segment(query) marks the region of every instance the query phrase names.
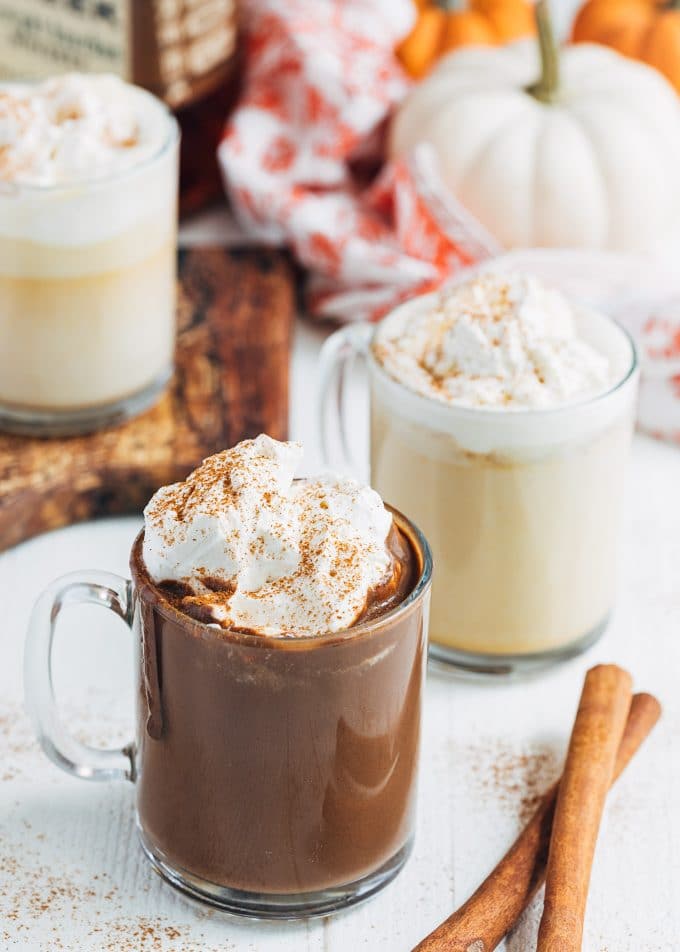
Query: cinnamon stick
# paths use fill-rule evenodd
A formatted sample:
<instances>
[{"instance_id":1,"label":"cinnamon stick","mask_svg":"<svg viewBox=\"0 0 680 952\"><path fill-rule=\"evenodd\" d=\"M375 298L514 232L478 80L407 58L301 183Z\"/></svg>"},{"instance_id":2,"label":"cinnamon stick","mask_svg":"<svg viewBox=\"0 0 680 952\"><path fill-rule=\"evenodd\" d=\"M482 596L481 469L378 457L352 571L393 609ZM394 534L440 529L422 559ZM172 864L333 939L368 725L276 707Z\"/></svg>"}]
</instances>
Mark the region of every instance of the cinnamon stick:
<instances>
[{"instance_id":1,"label":"cinnamon stick","mask_svg":"<svg viewBox=\"0 0 680 952\"><path fill-rule=\"evenodd\" d=\"M570 741L564 770L557 796L546 873L546 887L543 912L538 935L537 952L581 952L584 918L593 857L606 795L613 778L617 750L621 742L632 699L632 681L629 673L614 665L600 665L588 671Z\"/></svg>"},{"instance_id":2,"label":"cinnamon stick","mask_svg":"<svg viewBox=\"0 0 680 952\"><path fill-rule=\"evenodd\" d=\"M535 813L506 855L470 898L442 924L416 946L413 952L492 952L514 924L544 882L547 858L558 784L554 784L546 793ZM651 695L641 692L633 697L625 729L617 755L613 780L618 778L653 728L661 714L660 703Z\"/></svg>"}]
</instances>

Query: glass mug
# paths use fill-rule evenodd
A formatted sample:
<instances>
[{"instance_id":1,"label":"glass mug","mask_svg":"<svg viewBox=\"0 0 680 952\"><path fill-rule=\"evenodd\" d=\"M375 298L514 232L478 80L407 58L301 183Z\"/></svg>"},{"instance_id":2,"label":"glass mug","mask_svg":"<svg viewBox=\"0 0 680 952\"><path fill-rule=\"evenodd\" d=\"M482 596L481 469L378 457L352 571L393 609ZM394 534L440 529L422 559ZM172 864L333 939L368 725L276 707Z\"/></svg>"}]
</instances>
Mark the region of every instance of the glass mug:
<instances>
[{"instance_id":1,"label":"glass mug","mask_svg":"<svg viewBox=\"0 0 680 952\"><path fill-rule=\"evenodd\" d=\"M102 572L75 572L56 581L42 594L33 612L25 649L25 697L42 749L55 764L76 777L95 780L125 779L135 782L137 827L142 848L157 871L180 891L230 912L261 918L290 918L331 913L373 895L399 872L411 851L415 818L416 781L432 563L426 539L405 517L393 510L396 524L409 542L415 562L415 588L403 602L385 614L341 632L293 638L252 635L211 627L177 611L147 574L141 558L143 533L135 540L130 561L132 581ZM119 750L98 750L78 742L62 725L51 682L51 652L57 618L65 606L86 602L102 605L119 615L134 631L137 657L137 738Z\"/></svg>"},{"instance_id":2,"label":"glass mug","mask_svg":"<svg viewBox=\"0 0 680 952\"><path fill-rule=\"evenodd\" d=\"M367 361L370 392L370 461L372 485L379 493L410 513L430 540L437 569L430 621L430 657L448 669L473 674L509 676L537 670L580 653L596 641L605 629L614 600L618 543L625 472L633 425L638 376L635 348L629 335L609 318L588 309L575 310L578 333L609 357L617 377L609 392L576 404L547 410L502 410L451 406L422 395L394 379L380 364L372 348L376 325L355 324L338 331L327 340L321 355L319 408L321 441L326 465L355 470L342 395L348 369L358 355ZM436 307L438 293L421 296L397 307L384 321L397 320Z\"/></svg>"},{"instance_id":3,"label":"glass mug","mask_svg":"<svg viewBox=\"0 0 680 952\"><path fill-rule=\"evenodd\" d=\"M161 118L166 135L157 152L125 170L94 180L54 185L0 184L0 430L42 436L60 436L81 433L116 424L154 405L171 378L174 358L176 278L179 127L165 105L144 91L136 91Z\"/></svg>"}]
</instances>

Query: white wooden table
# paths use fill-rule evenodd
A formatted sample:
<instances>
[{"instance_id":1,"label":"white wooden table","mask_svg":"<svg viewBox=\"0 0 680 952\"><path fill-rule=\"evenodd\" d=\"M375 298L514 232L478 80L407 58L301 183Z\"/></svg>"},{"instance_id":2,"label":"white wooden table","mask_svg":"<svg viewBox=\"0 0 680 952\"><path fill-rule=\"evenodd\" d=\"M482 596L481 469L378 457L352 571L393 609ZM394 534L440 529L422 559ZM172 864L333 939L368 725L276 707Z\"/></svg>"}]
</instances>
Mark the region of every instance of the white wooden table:
<instances>
[{"instance_id":1,"label":"white wooden table","mask_svg":"<svg viewBox=\"0 0 680 952\"><path fill-rule=\"evenodd\" d=\"M530 805L529 800L558 773L585 669L599 660L615 660L633 671L637 686L657 693L665 705L665 717L612 795L597 850L586 928L585 952L679 952L680 938L680 450L638 436L633 451L620 597L614 620L602 642L586 656L536 680L512 685L470 685L430 675L427 683L418 830L415 853L398 879L370 903L340 916L300 924L262 925L232 919L189 903L159 879L141 855L133 828L133 786L125 783L90 784L67 777L41 755L22 709L21 646L31 605L41 589L57 574L87 566L125 574L128 550L141 520L130 518L87 524L41 536L0 556L0 902L0 949L27 952L128 950L324 952L406 952L471 892L509 845ZM59 634L55 670L59 694L72 724L91 742L110 745L126 739L132 731L132 636L117 619L86 606L68 613ZM324 332L300 323L293 358L292 435L308 443L310 469L318 464L313 416L316 354ZM512 952L532 950L539 905L534 906L505 945ZM361 396L352 395L361 416Z\"/></svg>"}]
</instances>

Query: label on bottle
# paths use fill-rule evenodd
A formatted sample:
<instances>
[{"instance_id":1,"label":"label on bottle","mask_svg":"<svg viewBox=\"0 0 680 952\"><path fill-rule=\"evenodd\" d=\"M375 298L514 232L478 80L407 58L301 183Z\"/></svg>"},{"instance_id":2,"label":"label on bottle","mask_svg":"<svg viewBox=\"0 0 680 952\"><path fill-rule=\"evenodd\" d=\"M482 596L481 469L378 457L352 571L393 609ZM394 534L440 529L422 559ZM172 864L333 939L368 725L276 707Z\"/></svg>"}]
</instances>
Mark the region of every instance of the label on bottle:
<instances>
[{"instance_id":1,"label":"label on bottle","mask_svg":"<svg viewBox=\"0 0 680 952\"><path fill-rule=\"evenodd\" d=\"M146 4L135 7L133 22L134 41L133 72L135 80L151 89L173 108L178 109L207 95L223 83L228 74L232 57L235 50L237 29L235 0L147 0ZM148 19L153 23L154 43L154 56L150 59L143 38L148 32ZM147 22L143 22L145 6Z\"/></svg>"},{"instance_id":2,"label":"label on bottle","mask_svg":"<svg viewBox=\"0 0 680 952\"><path fill-rule=\"evenodd\" d=\"M149 89L176 109L207 96L226 80L235 48L237 28L235 0L0 0L0 79L37 79L63 72L73 71L114 73Z\"/></svg>"},{"instance_id":3,"label":"label on bottle","mask_svg":"<svg viewBox=\"0 0 680 952\"><path fill-rule=\"evenodd\" d=\"M130 0L0 0L0 77L7 79L33 79L69 71L111 72L129 78L131 70Z\"/></svg>"}]
</instances>

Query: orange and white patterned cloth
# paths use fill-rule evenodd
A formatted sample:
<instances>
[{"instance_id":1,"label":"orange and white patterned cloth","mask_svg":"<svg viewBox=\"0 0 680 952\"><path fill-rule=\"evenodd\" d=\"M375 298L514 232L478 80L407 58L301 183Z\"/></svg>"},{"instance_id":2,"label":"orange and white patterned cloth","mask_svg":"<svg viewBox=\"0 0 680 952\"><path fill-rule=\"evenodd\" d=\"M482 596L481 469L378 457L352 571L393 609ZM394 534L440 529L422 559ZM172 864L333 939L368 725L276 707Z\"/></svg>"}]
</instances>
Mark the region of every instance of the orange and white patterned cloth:
<instances>
[{"instance_id":1,"label":"orange and white patterned cloth","mask_svg":"<svg viewBox=\"0 0 680 952\"><path fill-rule=\"evenodd\" d=\"M248 235L259 242L288 245L308 271L308 307L315 314L343 320L376 319L404 299L429 291L472 266L496 259L500 267L516 263L622 320L637 339L643 368L639 421L645 429L680 443L680 284L674 267L659 278L644 260L635 263L604 253L549 250L504 254L497 241L441 186L433 153L425 144L405 161L385 163L375 179L366 173L380 168L386 119L407 93L410 84L392 51L414 22L412 0L245 0L245 71L242 97L226 128L218 153L234 212Z\"/></svg>"},{"instance_id":2,"label":"orange and white patterned cloth","mask_svg":"<svg viewBox=\"0 0 680 952\"><path fill-rule=\"evenodd\" d=\"M219 155L234 211L249 235L264 242L287 244L310 273L308 305L314 313L346 320L378 317L404 298L432 289L457 270L498 250L498 244L437 185L434 164L426 146L408 162L389 163L371 185L362 186L367 166L379 164L384 120L405 95L410 84L394 55L394 47L413 25L414 9L411 0L252 0L246 7L245 73L242 99L227 125Z\"/></svg>"}]
</instances>

